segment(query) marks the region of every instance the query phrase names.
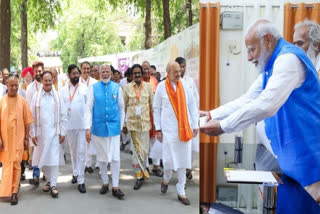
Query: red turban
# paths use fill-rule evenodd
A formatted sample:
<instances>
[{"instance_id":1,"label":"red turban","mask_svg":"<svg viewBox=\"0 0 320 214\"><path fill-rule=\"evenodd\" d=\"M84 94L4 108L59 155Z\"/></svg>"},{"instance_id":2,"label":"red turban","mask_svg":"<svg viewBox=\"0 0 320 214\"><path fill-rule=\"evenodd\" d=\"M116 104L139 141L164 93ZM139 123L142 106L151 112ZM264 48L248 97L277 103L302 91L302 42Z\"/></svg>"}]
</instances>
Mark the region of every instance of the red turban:
<instances>
[{"instance_id":1,"label":"red turban","mask_svg":"<svg viewBox=\"0 0 320 214\"><path fill-rule=\"evenodd\" d=\"M32 68L33 67L27 67L23 69L22 73L22 77L26 77L24 76L29 72L32 76L33 77L34 76L34 72Z\"/></svg>"}]
</instances>

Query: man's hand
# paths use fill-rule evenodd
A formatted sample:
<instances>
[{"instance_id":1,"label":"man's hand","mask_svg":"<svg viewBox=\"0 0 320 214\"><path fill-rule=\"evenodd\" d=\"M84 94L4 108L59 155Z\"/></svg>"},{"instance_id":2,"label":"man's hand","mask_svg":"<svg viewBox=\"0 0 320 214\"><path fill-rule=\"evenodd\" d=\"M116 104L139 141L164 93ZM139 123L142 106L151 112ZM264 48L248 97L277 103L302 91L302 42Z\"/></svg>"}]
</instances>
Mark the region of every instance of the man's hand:
<instances>
[{"instance_id":1,"label":"man's hand","mask_svg":"<svg viewBox=\"0 0 320 214\"><path fill-rule=\"evenodd\" d=\"M160 131L156 131L156 135L158 140L160 141L158 142L162 142L163 138L162 140L162 134L161 129Z\"/></svg>"},{"instance_id":2,"label":"man's hand","mask_svg":"<svg viewBox=\"0 0 320 214\"><path fill-rule=\"evenodd\" d=\"M87 129L86 132L86 137L87 143L89 143L90 145L91 137L91 133L90 129Z\"/></svg>"},{"instance_id":3,"label":"man's hand","mask_svg":"<svg viewBox=\"0 0 320 214\"><path fill-rule=\"evenodd\" d=\"M29 138L24 138L24 150L28 150L29 144Z\"/></svg>"},{"instance_id":4,"label":"man's hand","mask_svg":"<svg viewBox=\"0 0 320 214\"><path fill-rule=\"evenodd\" d=\"M200 113L200 117L204 117L207 116L205 117L210 118L210 114L209 111L204 111L200 110L199 113Z\"/></svg>"},{"instance_id":5,"label":"man's hand","mask_svg":"<svg viewBox=\"0 0 320 214\"><path fill-rule=\"evenodd\" d=\"M210 121L206 123L206 124L201 127L200 128L200 132L201 132L208 135L213 136L218 136L224 133L225 132L221 129L220 122L221 121L215 120L210 120Z\"/></svg>"},{"instance_id":6,"label":"man's hand","mask_svg":"<svg viewBox=\"0 0 320 214\"><path fill-rule=\"evenodd\" d=\"M0 152L3 152L4 150L4 145L1 139L0 140Z\"/></svg>"},{"instance_id":7,"label":"man's hand","mask_svg":"<svg viewBox=\"0 0 320 214\"><path fill-rule=\"evenodd\" d=\"M59 135L59 143L62 144L64 142L65 138L65 136Z\"/></svg>"},{"instance_id":8,"label":"man's hand","mask_svg":"<svg viewBox=\"0 0 320 214\"><path fill-rule=\"evenodd\" d=\"M128 132L127 128L125 127L123 127L122 132L125 134L129 133Z\"/></svg>"},{"instance_id":9,"label":"man's hand","mask_svg":"<svg viewBox=\"0 0 320 214\"><path fill-rule=\"evenodd\" d=\"M33 137L32 140L32 141L35 146L39 146L38 145L37 137Z\"/></svg>"},{"instance_id":10,"label":"man's hand","mask_svg":"<svg viewBox=\"0 0 320 214\"><path fill-rule=\"evenodd\" d=\"M198 133L199 129L193 129L193 137L196 137Z\"/></svg>"}]
</instances>

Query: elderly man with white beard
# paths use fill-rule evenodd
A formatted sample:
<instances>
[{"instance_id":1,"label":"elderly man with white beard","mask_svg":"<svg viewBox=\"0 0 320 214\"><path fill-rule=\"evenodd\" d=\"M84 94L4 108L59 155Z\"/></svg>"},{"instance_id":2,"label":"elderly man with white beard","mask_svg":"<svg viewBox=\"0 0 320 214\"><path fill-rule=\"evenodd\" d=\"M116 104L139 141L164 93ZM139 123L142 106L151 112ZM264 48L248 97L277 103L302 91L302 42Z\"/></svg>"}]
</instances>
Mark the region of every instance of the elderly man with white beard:
<instances>
[{"instance_id":1,"label":"elderly man with white beard","mask_svg":"<svg viewBox=\"0 0 320 214\"><path fill-rule=\"evenodd\" d=\"M249 26L245 38L245 44L247 48L248 61L253 63L262 72L246 94L237 99L209 112L200 112L201 116L207 116L207 123L199 127L202 132L209 135L216 136L226 133L237 132L264 119L266 136L270 141L272 149L276 156L280 167L284 174L282 178L284 185L279 185L278 194L277 213L312 213L320 211L318 204L320 200L320 134L319 130L320 124L320 86L316 71L310 60L302 50L285 41L271 22L264 19L259 19Z\"/></svg>"},{"instance_id":2,"label":"elderly man with white beard","mask_svg":"<svg viewBox=\"0 0 320 214\"><path fill-rule=\"evenodd\" d=\"M103 184L100 190L100 194L106 194L109 190L109 182L107 172L107 164L111 162L112 184L112 195L119 199L123 199L124 193L119 188L120 164L120 135L124 120L124 105L122 91L120 85L110 80L112 75L111 69L109 65L104 64L100 66L100 81L96 83L89 88L87 104L87 109L85 114L86 126L86 139L89 144L91 140L95 143L97 151L97 160L99 164Z\"/></svg>"},{"instance_id":3,"label":"elderly man with white beard","mask_svg":"<svg viewBox=\"0 0 320 214\"><path fill-rule=\"evenodd\" d=\"M320 25L315 22L309 20L305 20L305 21L297 23L294 28L295 30L293 37L293 44L303 49L310 59L315 67L318 73L319 78L320 76Z\"/></svg>"}]
</instances>

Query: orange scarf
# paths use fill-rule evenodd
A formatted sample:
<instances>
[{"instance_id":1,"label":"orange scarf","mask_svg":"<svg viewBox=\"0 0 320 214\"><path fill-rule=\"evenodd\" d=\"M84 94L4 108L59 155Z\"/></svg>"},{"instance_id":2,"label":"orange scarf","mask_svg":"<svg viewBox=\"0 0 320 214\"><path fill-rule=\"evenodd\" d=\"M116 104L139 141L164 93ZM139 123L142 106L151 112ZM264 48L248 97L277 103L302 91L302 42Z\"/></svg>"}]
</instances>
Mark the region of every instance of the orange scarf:
<instances>
[{"instance_id":1,"label":"orange scarf","mask_svg":"<svg viewBox=\"0 0 320 214\"><path fill-rule=\"evenodd\" d=\"M179 136L180 141L187 142L193 138L193 134L189 124L187 110L185 93L182 84L179 80L176 84L176 93L175 91L168 77L167 76L165 84L167 93L171 104L175 113L178 122Z\"/></svg>"}]
</instances>

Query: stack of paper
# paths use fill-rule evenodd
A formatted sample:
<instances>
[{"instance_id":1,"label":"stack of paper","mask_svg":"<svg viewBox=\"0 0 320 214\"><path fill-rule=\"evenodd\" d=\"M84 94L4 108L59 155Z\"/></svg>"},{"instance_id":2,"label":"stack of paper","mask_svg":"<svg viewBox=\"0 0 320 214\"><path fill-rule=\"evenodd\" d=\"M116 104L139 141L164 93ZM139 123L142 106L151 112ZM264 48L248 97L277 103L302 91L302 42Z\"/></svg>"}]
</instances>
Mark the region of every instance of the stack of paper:
<instances>
[{"instance_id":1,"label":"stack of paper","mask_svg":"<svg viewBox=\"0 0 320 214\"><path fill-rule=\"evenodd\" d=\"M278 183L272 172L268 171L259 171L241 170L226 170L225 173L226 179L228 183L241 183L256 184L271 183L276 184Z\"/></svg>"}]
</instances>

